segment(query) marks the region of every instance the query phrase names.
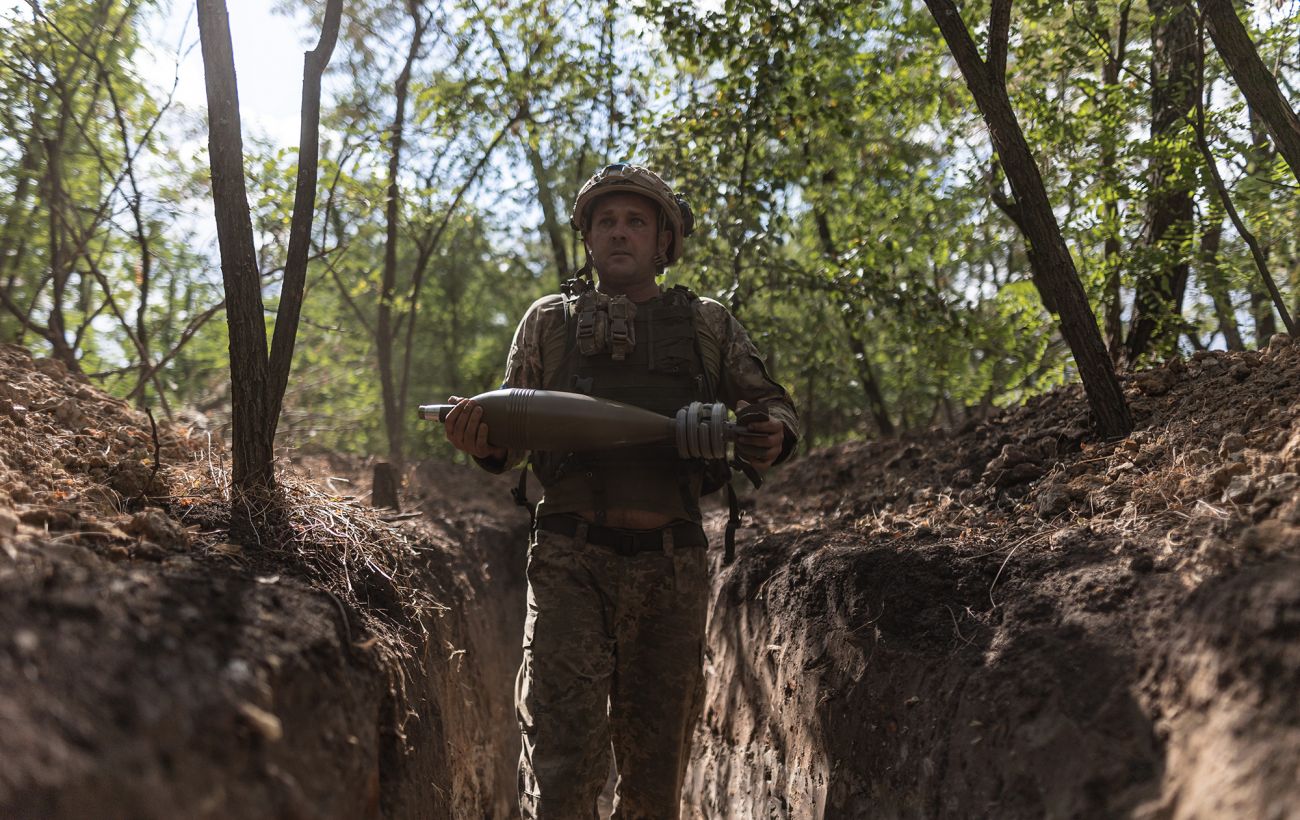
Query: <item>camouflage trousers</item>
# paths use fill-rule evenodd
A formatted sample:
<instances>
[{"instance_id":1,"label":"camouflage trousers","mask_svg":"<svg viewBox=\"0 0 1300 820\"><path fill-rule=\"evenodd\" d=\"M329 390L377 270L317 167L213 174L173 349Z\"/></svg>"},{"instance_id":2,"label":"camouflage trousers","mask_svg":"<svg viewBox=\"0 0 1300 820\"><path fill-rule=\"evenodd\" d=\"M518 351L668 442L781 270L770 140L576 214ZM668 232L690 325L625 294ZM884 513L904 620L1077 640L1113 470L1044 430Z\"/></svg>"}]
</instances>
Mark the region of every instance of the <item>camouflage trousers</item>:
<instances>
[{"instance_id":1,"label":"camouflage trousers","mask_svg":"<svg viewBox=\"0 0 1300 820\"><path fill-rule=\"evenodd\" d=\"M530 546L528 564L528 610L523 643L524 653L516 684L516 703L523 739L519 771L520 807L524 820L575 820L598 817L596 803L609 774L611 744L619 777L613 817L625 820L672 820L679 816L680 793L693 730L702 700L702 662L709 589L705 547L693 546L627 555L582 540L538 529Z\"/></svg>"}]
</instances>

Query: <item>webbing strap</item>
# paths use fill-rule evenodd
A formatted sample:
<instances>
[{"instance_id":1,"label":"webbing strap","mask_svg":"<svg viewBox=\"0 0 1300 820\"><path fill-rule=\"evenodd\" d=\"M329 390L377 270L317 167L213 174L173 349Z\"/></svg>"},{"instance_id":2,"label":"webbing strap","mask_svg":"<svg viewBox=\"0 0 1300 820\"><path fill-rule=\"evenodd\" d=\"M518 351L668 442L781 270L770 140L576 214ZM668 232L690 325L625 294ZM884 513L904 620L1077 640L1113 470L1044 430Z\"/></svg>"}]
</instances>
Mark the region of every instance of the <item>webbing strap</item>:
<instances>
[{"instance_id":1,"label":"webbing strap","mask_svg":"<svg viewBox=\"0 0 1300 820\"><path fill-rule=\"evenodd\" d=\"M738 500L733 486L729 480L726 486L729 512L729 517L724 536L724 545L723 566L728 565L732 563L735 557L735 535L740 523L740 517Z\"/></svg>"},{"instance_id":2,"label":"webbing strap","mask_svg":"<svg viewBox=\"0 0 1300 820\"><path fill-rule=\"evenodd\" d=\"M530 534L535 528L536 522L535 509L529 501L527 497L527 478L529 466L531 463L531 457L523 466L520 471L520 476L517 486L511 490L511 494L518 506L525 507L528 511L530 518Z\"/></svg>"}]
</instances>

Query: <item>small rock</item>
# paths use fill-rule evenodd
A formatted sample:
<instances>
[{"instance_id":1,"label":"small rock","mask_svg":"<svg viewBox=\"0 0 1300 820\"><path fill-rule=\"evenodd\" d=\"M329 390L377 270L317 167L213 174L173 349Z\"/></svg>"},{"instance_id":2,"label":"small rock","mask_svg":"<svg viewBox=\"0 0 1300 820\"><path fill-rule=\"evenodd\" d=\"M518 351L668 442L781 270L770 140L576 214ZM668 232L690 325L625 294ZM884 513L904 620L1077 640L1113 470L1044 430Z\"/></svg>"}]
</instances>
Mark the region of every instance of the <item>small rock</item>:
<instances>
[{"instance_id":1,"label":"small rock","mask_svg":"<svg viewBox=\"0 0 1300 820\"><path fill-rule=\"evenodd\" d=\"M1091 538L1094 534L1088 525L1067 527L1054 532L1049 538L1049 543L1053 549L1072 546Z\"/></svg>"},{"instance_id":2,"label":"small rock","mask_svg":"<svg viewBox=\"0 0 1300 820\"><path fill-rule=\"evenodd\" d=\"M1051 460L1057 459L1058 451L1058 442L1054 436L1044 436L1039 438L1036 444L1038 451L1044 459Z\"/></svg>"},{"instance_id":3,"label":"small rock","mask_svg":"<svg viewBox=\"0 0 1300 820\"><path fill-rule=\"evenodd\" d=\"M1006 465L1011 466L1028 462L1036 462L1042 457L1041 453L1036 448L1032 449L1023 445L1017 444L1007 444L1002 448L1000 456Z\"/></svg>"},{"instance_id":4,"label":"small rock","mask_svg":"<svg viewBox=\"0 0 1300 820\"><path fill-rule=\"evenodd\" d=\"M1284 492L1300 488L1300 475L1290 472L1284 472L1269 476L1266 483L1269 490Z\"/></svg>"},{"instance_id":5,"label":"small rock","mask_svg":"<svg viewBox=\"0 0 1300 820\"><path fill-rule=\"evenodd\" d=\"M245 701L239 705L238 710L263 737L267 741L273 743L279 741L283 735L283 729L281 721L276 715L249 702Z\"/></svg>"},{"instance_id":6,"label":"small rock","mask_svg":"<svg viewBox=\"0 0 1300 820\"><path fill-rule=\"evenodd\" d=\"M69 372L67 366L61 361L52 358L42 357L33 360L33 366L35 370L55 380L66 378Z\"/></svg>"},{"instance_id":7,"label":"small rock","mask_svg":"<svg viewBox=\"0 0 1300 820\"><path fill-rule=\"evenodd\" d=\"M1291 526L1275 519L1270 519L1251 526L1242 533L1241 543L1244 548L1253 552L1266 555L1292 551L1300 546L1300 527Z\"/></svg>"},{"instance_id":8,"label":"small rock","mask_svg":"<svg viewBox=\"0 0 1300 820\"><path fill-rule=\"evenodd\" d=\"M86 426L86 419L78 402L74 399L66 398L54 408L54 416L59 423L70 429L81 430Z\"/></svg>"},{"instance_id":9,"label":"small rock","mask_svg":"<svg viewBox=\"0 0 1300 820\"><path fill-rule=\"evenodd\" d=\"M1130 570L1136 573L1148 573L1153 571L1155 567L1155 562L1151 555L1144 552L1135 555L1130 559L1129 564Z\"/></svg>"},{"instance_id":10,"label":"small rock","mask_svg":"<svg viewBox=\"0 0 1300 820\"><path fill-rule=\"evenodd\" d=\"M1297 428L1291 435L1281 449L1280 455L1284 461L1300 465L1300 428Z\"/></svg>"},{"instance_id":11,"label":"small rock","mask_svg":"<svg viewBox=\"0 0 1300 820\"><path fill-rule=\"evenodd\" d=\"M1202 364L1200 375L1207 378L1217 377L1227 371L1228 366L1215 357L1204 361Z\"/></svg>"},{"instance_id":12,"label":"small rock","mask_svg":"<svg viewBox=\"0 0 1300 820\"><path fill-rule=\"evenodd\" d=\"M1225 435L1221 442L1219 450L1219 454L1221 458L1237 452L1245 448L1247 443L1245 438L1242 434L1233 432Z\"/></svg>"},{"instance_id":13,"label":"small rock","mask_svg":"<svg viewBox=\"0 0 1300 820\"><path fill-rule=\"evenodd\" d=\"M43 528L49 531L62 531L77 528L78 516L76 512L54 507L38 507L21 512L18 517L21 522L28 525Z\"/></svg>"},{"instance_id":14,"label":"small rock","mask_svg":"<svg viewBox=\"0 0 1300 820\"><path fill-rule=\"evenodd\" d=\"M1238 382L1243 382L1250 377L1252 371L1250 367L1243 362L1239 362L1228 369L1229 376Z\"/></svg>"},{"instance_id":15,"label":"small rock","mask_svg":"<svg viewBox=\"0 0 1300 820\"><path fill-rule=\"evenodd\" d=\"M185 533L180 524L157 508L149 508L135 514L123 529L129 534L138 536L163 546L174 546L186 542Z\"/></svg>"},{"instance_id":16,"label":"small rock","mask_svg":"<svg viewBox=\"0 0 1300 820\"><path fill-rule=\"evenodd\" d=\"M130 458L120 461L108 477L107 484L125 498L136 498L150 493L153 489L153 468Z\"/></svg>"},{"instance_id":17,"label":"small rock","mask_svg":"<svg viewBox=\"0 0 1300 820\"><path fill-rule=\"evenodd\" d=\"M1036 503L1036 514L1043 519L1051 519L1068 510L1072 499L1068 492L1052 488L1039 493Z\"/></svg>"},{"instance_id":18,"label":"small rock","mask_svg":"<svg viewBox=\"0 0 1300 820\"><path fill-rule=\"evenodd\" d=\"M1031 463L1019 463L1004 472L997 483L1001 486L1010 486L1024 483L1041 477L1045 471L1040 465Z\"/></svg>"},{"instance_id":19,"label":"small rock","mask_svg":"<svg viewBox=\"0 0 1300 820\"><path fill-rule=\"evenodd\" d=\"M1158 396L1165 395L1176 384L1177 376L1168 370L1162 369L1141 371L1133 379L1141 392L1149 396Z\"/></svg>"},{"instance_id":20,"label":"small rock","mask_svg":"<svg viewBox=\"0 0 1300 820\"><path fill-rule=\"evenodd\" d=\"M1226 488L1232 480L1237 477L1246 473L1250 470L1247 465L1241 462L1230 462L1215 470L1210 475L1210 480L1214 487L1219 488Z\"/></svg>"},{"instance_id":21,"label":"small rock","mask_svg":"<svg viewBox=\"0 0 1300 820\"><path fill-rule=\"evenodd\" d=\"M1247 475L1240 475L1232 478L1224 491L1223 500L1237 504L1247 503L1256 495L1257 488L1252 478Z\"/></svg>"},{"instance_id":22,"label":"small rock","mask_svg":"<svg viewBox=\"0 0 1300 820\"><path fill-rule=\"evenodd\" d=\"M1178 496L1185 499L1196 498L1205 494L1207 489L1203 480L1199 477L1188 476L1180 480L1178 487Z\"/></svg>"},{"instance_id":23,"label":"small rock","mask_svg":"<svg viewBox=\"0 0 1300 820\"><path fill-rule=\"evenodd\" d=\"M30 656L35 654L40 649L40 639L37 633L31 629L23 628L18 628L13 634L13 644L20 654Z\"/></svg>"},{"instance_id":24,"label":"small rock","mask_svg":"<svg viewBox=\"0 0 1300 820\"><path fill-rule=\"evenodd\" d=\"M131 548L130 553L131 557L141 560L150 561L161 561L169 555L168 551L158 544L148 541L140 541Z\"/></svg>"},{"instance_id":25,"label":"small rock","mask_svg":"<svg viewBox=\"0 0 1300 820\"><path fill-rule=\"evenodd\" d=\"M1267 350L1275 352L1292 343L1291 337L1286 333L1276 333L1270 337L1267 346Z\"/></svg>"}]
</instances>

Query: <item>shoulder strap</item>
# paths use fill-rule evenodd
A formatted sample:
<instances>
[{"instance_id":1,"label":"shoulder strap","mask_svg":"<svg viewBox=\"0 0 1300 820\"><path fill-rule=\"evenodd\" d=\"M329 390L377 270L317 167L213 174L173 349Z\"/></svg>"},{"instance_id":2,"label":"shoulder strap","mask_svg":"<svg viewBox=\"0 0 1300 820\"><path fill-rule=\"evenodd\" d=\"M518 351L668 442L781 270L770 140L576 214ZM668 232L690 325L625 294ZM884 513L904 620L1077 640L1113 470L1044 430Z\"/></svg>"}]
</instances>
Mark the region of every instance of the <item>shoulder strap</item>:
<instances>
[{"instance_id":1,"label":"shoulder strap","mask_svg":"<svg viewBox=\"0 0 1300 820\"><path fill-rule=\"evenodd\" d=\"M510 491L516 505L526 508L530 517L530 532L535 528L536 520L535 509L527 497L527 479L529 468L532 463L531 453L529 459L521 466L519 480L517 486Z\"/></svg>"},{"instance_id":2,"label":"shoulder strap","mask_svg":"<svg viewBox=\"0 0 1300 820\"><path fill-rule=\"evenodd\" d=\"M681 289L689 296L692 311L693 339L694 347L703 381L702 388L704 394L700 399L712 402L717 400L717 394L719 385L715 383L713 374L709 372L708 363L704 356L700 340L700 331L702 324L700 315L701 303L698 296L684 286L679 285L674 287L674 290ZM718 362L721 364L721 355Z\"/></svg>"}]
</instances>

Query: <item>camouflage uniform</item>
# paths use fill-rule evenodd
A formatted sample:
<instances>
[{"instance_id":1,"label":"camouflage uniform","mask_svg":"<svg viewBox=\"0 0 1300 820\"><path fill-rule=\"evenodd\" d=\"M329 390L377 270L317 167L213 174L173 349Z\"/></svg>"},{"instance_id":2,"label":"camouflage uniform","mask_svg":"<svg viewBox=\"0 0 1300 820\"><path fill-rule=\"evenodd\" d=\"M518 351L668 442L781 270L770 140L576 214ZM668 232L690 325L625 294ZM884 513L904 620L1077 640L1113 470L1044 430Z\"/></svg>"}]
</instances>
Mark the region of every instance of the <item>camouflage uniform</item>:
<instances>
[{"instance_id":1,"label":"camouflage uniform","mask_svg":"<svg viewBox=\"0 0 1300 820\"><path fill-rule=\"evenodd\" d=\"M592 818L609 769L609 750L612 742L619 778L614 817L669 820L678 816L682 778L702 694L702 660L709 591L706 554L701 545L687 546L666 541L662 551L625 554L586 541L585 523L571 537L540 529L533 534L528 561L528 611L515 699L524 741L519 768L521 812L525 818ZM747 333L720 303L701 298L695 317L700 356L717 386L717 398L734 407L738 399L761 404L787 429L784 459L797 435L797 416L785 390L770 379ZM565 352L566 330L562 296L556 295L537 300L521 321L512 344L503 387L542 388ZM520 462L526 453L510 451L504 463L479 462L487 469L500 472ZM537 512L548 512L544 497Z\"/></svg>"}]
</instances>

